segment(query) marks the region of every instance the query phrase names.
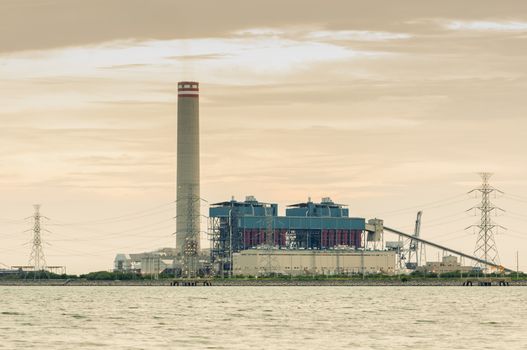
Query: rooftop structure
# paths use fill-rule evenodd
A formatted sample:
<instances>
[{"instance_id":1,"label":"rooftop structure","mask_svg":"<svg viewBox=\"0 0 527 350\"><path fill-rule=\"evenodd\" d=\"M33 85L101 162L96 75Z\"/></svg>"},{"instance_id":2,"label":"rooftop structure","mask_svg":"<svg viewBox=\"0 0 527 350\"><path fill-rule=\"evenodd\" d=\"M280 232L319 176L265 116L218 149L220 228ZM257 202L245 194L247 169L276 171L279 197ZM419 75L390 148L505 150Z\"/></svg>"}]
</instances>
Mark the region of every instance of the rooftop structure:
<instances>
[{"instance_id":1,"label":"rooftop structure","mask_svg":"<svg viewBox=\"0 0 527 350\"><path fill-rule=\"evenodd\" d=\"M296 216L325 217L349 217L349 209L344 205L339 204L335 204L329 197L324 197L320 203L316 203L312 202L310 197L307 202L290 205L288 207L286 210L286 216Z\"/></svg>"}]
</instances>

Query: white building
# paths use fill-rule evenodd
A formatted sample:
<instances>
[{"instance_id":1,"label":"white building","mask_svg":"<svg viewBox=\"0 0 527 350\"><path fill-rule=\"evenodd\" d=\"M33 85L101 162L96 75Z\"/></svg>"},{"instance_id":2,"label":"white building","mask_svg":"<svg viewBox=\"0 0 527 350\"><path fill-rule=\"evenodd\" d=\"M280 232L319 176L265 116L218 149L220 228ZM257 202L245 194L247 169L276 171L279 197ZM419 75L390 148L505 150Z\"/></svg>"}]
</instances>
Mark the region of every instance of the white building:
<instances>
[{"instance_id":1,"label":"white building","mask_svg":"<svg viewBox=\"0 0 527 350\"><path fill-rule=\"evenodd\" d=\"M440 273L457 272L461 272L466 273L471 272L474 268L471 266L462 266L458 261L457 257L450 255L443 257L441 262L427 262L426 265L419 267L417 271L425 272Z\"/></svg>"},{"instance_id":2,"label":"white building","mask_svg":"<svg viewBox=\"0 0 527 350\"><path fill-rule=\"evenodd\" d=\"M143 275L156 275L164 271L165 269L174 267L174 262L176 255L176 250L173 248L161 248L161 249L151 252L124 254L117 254L114 260L114 271L131 272L139 272Z\"/></svg>"},{"instance_id":3,"label":"white building","mask_svg":"<svg viewBox=\"0 0 527 350\"><path fill-rule=\"evenodd\" d=\"M344 274L348 275L361 273L372 274L376 273L395 274L395 251L360 251L349 249L321 250L305 250L251 249L233 254L233 271L235 275L265 275L271 273L287 275L331 275Z\"/></svg>"},{"instance_id":4,"label":"white building","mask_svg":"<svg viewBox=\"0 0 527 350\"><path fill-rule=\"evenodd\" d=\"M132 263L132 261L129 254L117 254L114 260L114 271L129 271L133 270Z\"/></svg>"}]
</instances>

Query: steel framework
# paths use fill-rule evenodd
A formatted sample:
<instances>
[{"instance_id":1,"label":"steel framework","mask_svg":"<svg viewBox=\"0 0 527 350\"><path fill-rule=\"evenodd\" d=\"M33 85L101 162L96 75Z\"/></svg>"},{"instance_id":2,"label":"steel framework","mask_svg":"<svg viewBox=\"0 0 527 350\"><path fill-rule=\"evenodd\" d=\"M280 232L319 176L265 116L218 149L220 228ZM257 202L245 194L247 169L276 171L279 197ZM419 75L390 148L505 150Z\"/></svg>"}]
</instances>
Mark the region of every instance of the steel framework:
<instances>
[{"instance_id":1,"label":"steel framework","mask_svg":"<svg viewBox=\"0 0 527 350\"><path fill-rule=\"evenodd\" d=\"M476 210L480 212L480 221L478 224L469 226L467 229L477 229L478 236L476 242L474 253L475 256L483 260L499 265L500 261L497 247L494 236L494 235L500 227L505 230L505 227L497 224L492 220L492 215L497 215L498 212L504 210L492 204L491 195L497 193L504 193L489 184L489 180L492 175L491 173L480 173L482 180L481 186L469 192L470 193L478 193L481 197L481 201L479 205L468 210ZM481 263L476 264L483 269L487 269L487 266Z\"/></svg>"},{"instance_id":2,"label":"steel framework","mask_svg":"<svg viewBox=\"0 0 527 350\"><path fill-rule=\"evenodd\" d=\"M424 264L426 257L425 246L418 241L412 238L407 241L407 253L406 268L414 270L418 267ZM416 223L415 221L414 237L420 238L420 236L422 217L423 212L419 211L417 214Z\"/></svg>"},{"instance_id":3,"label":"steel framework","mask_svg":"<svg viewBox=\"0 0 527 350\"><path fill-rule=\"evenodd\" d=\"M200 214L199 207L202 199L198 196L189 195L186 200L187 202L186 222L185 243L183 251L183 277L192 278L196 277L198 273L199 256L200 246L199 241L200 237L200 233L199 229L200 225ZM179 231L177 234L181 234Z\"/></svg>"},{"instance_id":4,"label":"steel framework","mask_svg":"<svg viewBox=\"0 0 527 350\"><path fill-rule=\"evenodd\" d=\"M41 230L41 218L45 218L40 214L40 209L41 205L37 204L33 206L35 211L32 218L33 220L33 226L32 233L33 231L32 245L32 249L30 255L29 261L29 265L34 267L34 271L38 271L45 270L46 266L46 262L44 254L42 245Z\"/></svg>"}]
</instances>

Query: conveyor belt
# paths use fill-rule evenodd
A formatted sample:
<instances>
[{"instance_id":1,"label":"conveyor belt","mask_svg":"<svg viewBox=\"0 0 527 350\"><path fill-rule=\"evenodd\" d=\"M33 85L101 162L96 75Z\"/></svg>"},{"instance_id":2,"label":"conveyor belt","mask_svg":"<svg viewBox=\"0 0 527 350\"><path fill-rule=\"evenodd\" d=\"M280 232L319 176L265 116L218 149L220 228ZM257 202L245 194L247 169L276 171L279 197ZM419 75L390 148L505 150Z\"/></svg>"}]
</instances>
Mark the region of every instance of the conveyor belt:
<instances>
[{"instance_id":1,"label":"conveyor belt","mask_svg":"<svg viewBox=\"0 0 527 350\"><path fill-rule=\"evenodd\" d=\"M477 262L490 266L494 267L500 270L513 273L515 271L482 259L464 253L447 247L415 236L384 226L384 230L404 237L409 238L430 246L446 251Z\"/></svg>"}]
</instances>

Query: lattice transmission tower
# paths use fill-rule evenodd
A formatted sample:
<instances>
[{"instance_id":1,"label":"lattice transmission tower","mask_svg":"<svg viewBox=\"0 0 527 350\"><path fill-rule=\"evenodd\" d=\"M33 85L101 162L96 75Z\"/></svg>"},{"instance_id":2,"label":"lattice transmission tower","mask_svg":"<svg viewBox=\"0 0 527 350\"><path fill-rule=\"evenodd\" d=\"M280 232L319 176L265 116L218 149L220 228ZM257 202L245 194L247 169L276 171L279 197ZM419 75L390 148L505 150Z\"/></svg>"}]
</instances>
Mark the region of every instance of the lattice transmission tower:
<instances>
[{"instance_id":1,"label":"lattice transmission tower","mask_svg":"<svg viewBox=\"0 0 527 350\"><path fill-rule=\"evenodd\" d=\"M42 232L41 223L41 219L46 217L41 216L40 211L41 206L37 204L33 206L35 210L34 214L31 218L33 219L33 226L32 233L33 231L32 248L28 265L33 267L34 271L38 271L45 270L47 264L45 258L42 245L41 230Z\"/></svg>"},{"instance_id":2,"label":"lattice transmission tower","mask_svg":"<svg viewBox=\"0 0 527 350\"><path fill-rule=\"evenodd\" d=\"M200 237L200 226L201 222L200 211L201 198L198 196L189 195L186 201L187 212L186 215L186 222L185 243L183 253L183 266L182 277L191 278L197 277L199 268Z\"/></svg>"},{"instance_id":3,"label":"lattice transmission tower","mask_svg":"<svg viewBox=\"0 0 527 350\"><path fill-rule=\"evenodd\" d=\"M275 237L274 216L273 207L264 205L265 223L265 229L264 246L267 256L267 261L265 270L265 274L268 276L277 270L276 268L277 266L276 258L274 254L275 246Z\"/></svg>"},{"instance_id":4,"label":"lattice transmission tower","mask_svg":"<svg viewBox=\"0 0 527 350\"><path fill-rule=\"evenodd\" d=\"M500 261L497 247L494 236L500 228L505 230L506 228L494 222L491 216L497 216L502 209L494 205L490 198L498 193L503 194L503 192L491 186L489 180L493 174L484 172L479 174L482 178L482 182L481 186L472 190L468 193L478 193L481 197L481 201L479 205L468 210L476 210L480 212L480 223L470 226L466 229L476 229L478 236L476 242L474 253L475 256L486 261L499 265ZM487 266L481 263L476 264L483 269L487 271Z\"/></svg>"}]
</instances>

